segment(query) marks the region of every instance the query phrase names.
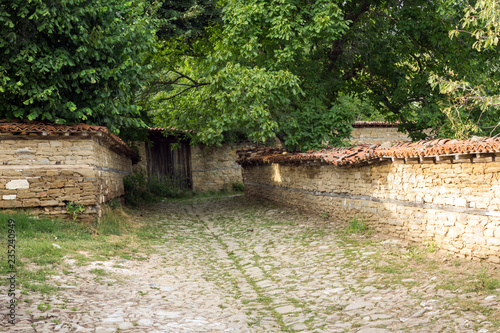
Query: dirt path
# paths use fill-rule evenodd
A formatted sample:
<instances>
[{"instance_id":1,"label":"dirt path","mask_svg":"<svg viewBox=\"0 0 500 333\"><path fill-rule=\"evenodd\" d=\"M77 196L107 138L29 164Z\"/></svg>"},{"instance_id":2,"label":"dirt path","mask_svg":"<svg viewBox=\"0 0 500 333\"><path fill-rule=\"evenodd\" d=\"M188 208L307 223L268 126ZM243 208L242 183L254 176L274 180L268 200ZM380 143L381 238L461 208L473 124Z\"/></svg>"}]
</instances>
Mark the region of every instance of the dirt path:
<instances>
[{"instance_id":1,"label":"dirt path","mask_svg":"<svg viewBox=\"0 0 500 333\"><path fill-rule=\"evenodd\" d=\"M17 311L19 322L14 326L7 326L3 320L0 330L12 332L300 332L500 332L500 289L488 290L490 279L481 274L480 266L459 260L445 260L437 256L429 258L427 253L375 235L358 235L346 236L338 232L338 227L321 219L251 202L242 196L204 200L163 203L144 216L158 236L154 241L157 252L140 261L119 259L82 266L73 266L70 271L52 278L63 289L51 297L34 293L22 296ZM6 303L6 295L0 295L0 302Z\"/></svg>"}]
</instances>

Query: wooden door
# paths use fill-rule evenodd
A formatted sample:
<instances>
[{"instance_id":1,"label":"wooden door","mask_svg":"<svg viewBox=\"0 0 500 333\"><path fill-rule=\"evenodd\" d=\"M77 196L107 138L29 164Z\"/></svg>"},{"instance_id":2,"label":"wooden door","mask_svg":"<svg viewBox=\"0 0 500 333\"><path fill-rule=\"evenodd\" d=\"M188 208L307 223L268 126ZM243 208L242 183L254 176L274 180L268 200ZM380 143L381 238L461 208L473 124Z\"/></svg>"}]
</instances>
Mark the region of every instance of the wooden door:
<instances>
[{"instance_id":1,"label":"wooden door","mask_svg":"<svg viewBox=\"0 0 500 333\"><path fill-rule=\"evenodd\" d=\"M176 138L160 136L156 135L154 136L150 136L151 143L146 145L148 177L154 177L160 180L164 180L169 177L180 189L192 189L191 174L191 159L190 146L188 142L178 142Z\"/></svg>"}]
</instances>

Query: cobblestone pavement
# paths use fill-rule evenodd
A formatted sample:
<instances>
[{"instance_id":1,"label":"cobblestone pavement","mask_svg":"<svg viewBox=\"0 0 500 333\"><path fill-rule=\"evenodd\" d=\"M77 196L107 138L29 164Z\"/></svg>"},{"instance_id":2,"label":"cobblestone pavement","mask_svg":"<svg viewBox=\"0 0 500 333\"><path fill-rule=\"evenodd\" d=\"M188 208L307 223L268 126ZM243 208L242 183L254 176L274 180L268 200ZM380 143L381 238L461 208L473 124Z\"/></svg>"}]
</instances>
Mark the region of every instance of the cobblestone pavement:
<instances>
[{"instance_id":1,"label":"cobblestone pavement","mask_svg":"<svg viewBox=\"0 0 500 333\"><path fill-rule=\"evenodd\" d=\"M194 201L167 202L157 206L154 212L146 212L144 217L158 236L154 241L156 252L141 261L118 259L93 263L87 266L73 266L70 272L52 278L62 289L53 295L33 293L23 295L19 302L16 326L8 326L3 319L0 330L12 332L304 332L348 332L371 333L394 332L498 332L500 289L487 289L490 279L483 274L478 264L429 254L433 244L428 244L426 251L375 235L345 235L335 223L316 217L253 202L240 196ZM0 295L0 302L7 303L6 295Z\"/></svg>"}]
</instances>

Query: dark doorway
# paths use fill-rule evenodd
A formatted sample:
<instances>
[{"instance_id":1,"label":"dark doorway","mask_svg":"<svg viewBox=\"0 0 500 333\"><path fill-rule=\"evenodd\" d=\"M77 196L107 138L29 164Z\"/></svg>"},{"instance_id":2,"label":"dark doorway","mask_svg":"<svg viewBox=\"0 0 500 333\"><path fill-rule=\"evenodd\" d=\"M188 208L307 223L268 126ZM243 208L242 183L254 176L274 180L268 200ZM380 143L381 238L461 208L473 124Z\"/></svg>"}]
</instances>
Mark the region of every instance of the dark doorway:
<instances>
[{"instance_id":1,"label":"dark doorway","mask_svg":"<svg viewBox=\"0 0 500 333\"><path fill-rule=\"evenodd\" d=\"M179 141L177 137L173 136L165 136L160 132L149 132L149 137L150 143L146 145L147 169L148 177L154 177L160 180L164 180L169 179L181 189L192 189L191 174L191 161L190 146L187 141Z\"/></svg>"}]
</instances>

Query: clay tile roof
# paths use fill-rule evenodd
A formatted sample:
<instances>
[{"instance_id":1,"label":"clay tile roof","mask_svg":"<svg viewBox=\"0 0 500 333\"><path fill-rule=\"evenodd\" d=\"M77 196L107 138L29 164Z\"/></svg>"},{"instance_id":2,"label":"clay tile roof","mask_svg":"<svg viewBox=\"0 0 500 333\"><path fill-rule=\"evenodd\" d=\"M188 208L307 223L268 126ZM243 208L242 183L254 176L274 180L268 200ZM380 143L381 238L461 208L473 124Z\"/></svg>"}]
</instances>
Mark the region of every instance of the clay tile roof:
<instances>
[{"instance_id":1,"label":"clay tile roof","mask_svg":"<svg viewBox=\"0 0 500 333\"><path fill-rule=\"evenodd\" d=\"M170 128L152 127L148 127L148 131L151 133L158 132L164 132L166 131L180 133L187 133L189 132L194 133L194 131L192 130L179 130L175 128Z\"/></svg>"},{"instance_id":2,"label":"clay tile roof","mask_svg":"<svg viewBox=\"0 0 500 333\"><path fill-rule=\"evenodd\" d=\"M130 157L135 161L137 161L137 156L136 152L123 142L120 138L113 134L104 126L95 126L84 124L66 125L56 124L45 122L7 122L4 120L0 120L0 133L8 133L17 135L21 134L38 133L46 135L68 133L101 133L107 142L109 142L111 149L122 153Z\"/></svg>"},{"instance_id":3,"label":"clay tile roof","mask_svg":"<svg viewBox=\"0 0 500 333\"><path fill-rule=\"evenodd\" d=\"M336 165L340 166L373 163L389 159L434 158L442 156L469 155L481 153L500 153L500 138L491 138L473 137L472 139L466 140L441 139L413 142L402 142L378 144L359 144L355 146L347 147L330 147L317 151L309 151L305 153L285 153L283 149L275 148L269 148L245 149L238 151L239 156L238 163L244 165L274 163L297 163L305 161L318 161L323 163Z\"/></svg>"},{"instance_id":4,"label":"clay tile roof","mask_svg":"<svg viewBox=\"0 0 500 333\"><path fill-rule=\"evenodd\" d=\"M356 128L363 127L397 127L399 124L399 122L376 121L354 121L356 122L352 123L352 126Z\"/></svg>"},{"instance_id":5,"label":"clay tile roof","mask_svg":"<svg viewBox=\"0 0 500 333\"><path fill-rule=\"evenodd\" d=\"M166 130L165 128L155 127L148 127L148 131L151 132L162 132Z\"/></svg>"}]
</instances>

